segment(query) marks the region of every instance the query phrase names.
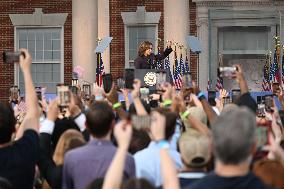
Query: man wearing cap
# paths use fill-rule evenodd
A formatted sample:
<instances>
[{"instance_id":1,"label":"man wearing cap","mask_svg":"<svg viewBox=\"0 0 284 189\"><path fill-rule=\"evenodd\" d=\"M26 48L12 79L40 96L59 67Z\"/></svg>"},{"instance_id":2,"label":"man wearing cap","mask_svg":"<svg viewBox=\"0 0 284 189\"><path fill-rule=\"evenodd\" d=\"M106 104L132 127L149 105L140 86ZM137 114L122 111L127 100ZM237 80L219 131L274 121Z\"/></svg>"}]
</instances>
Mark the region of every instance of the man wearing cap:
<instances>
[{"instance_id":1,"label":"man wearing cap","mask_svg":"<svg viewBox=\"0 0 284 189\"><path fill-rule=\"evenodd\" d=\"M209 139L206 135L202 134L194 129L190 128L187 131L182 134L180 138L178 143L180 151L183 164L184 165L182 171L178 175L180 183L181 188L188 187L189 185L205 176L206 176L206 166L211 156L211 152Z\"/></svg>"},{"instance_id":2,"label":"man wearing cap","mask_svg":"<svg viewBox=\"0 0 284 189\"><path fill-rule=\"evenodd\" d=\"M209 174L191 185L190 189L229 189L235 188L242 189L253 189L251 188L265 189L270 188L261 182L262 181L251 172L249 167L250 167L251 160L256 147L256 140L255 135L256 123L255 114L246 107L237 107L224 108L219 117L218 116L212 126L213 149L215 160L215 167L214 172Z\"/></svg>"}]
</instances>

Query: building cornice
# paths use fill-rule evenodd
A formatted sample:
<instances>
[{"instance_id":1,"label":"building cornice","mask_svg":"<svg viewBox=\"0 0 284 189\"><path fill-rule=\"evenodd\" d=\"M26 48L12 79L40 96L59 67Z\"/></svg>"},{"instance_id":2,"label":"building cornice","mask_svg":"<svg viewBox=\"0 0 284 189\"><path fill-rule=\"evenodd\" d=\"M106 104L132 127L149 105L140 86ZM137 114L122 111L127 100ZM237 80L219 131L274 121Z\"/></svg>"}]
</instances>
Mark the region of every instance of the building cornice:
<instances>
[{"instance_id":1,"label":"building cornice","mask_svg":"<svg viewBox=\"0 0 284 189\"><path fill-rule=\"evenodd\" d=\"M278 0L213 0L193 0L193 2L195 2L198 7L223 7L240 6L284 6L284 1Z\"/></svg>"},{"instance_id":2,"label":"building cornice","mask_svg":"<svg viewBox=\"0 0 284 189\"><path fill-rule=\"evenodd\" d=\"M16 26L63 26L65 22L68 15L68 13L63 13L47 14L43 14L42 9L43 8L35 8L35 12L32 14L9 14L9 16L13 25Z\"/></svg>"}]
</instances>

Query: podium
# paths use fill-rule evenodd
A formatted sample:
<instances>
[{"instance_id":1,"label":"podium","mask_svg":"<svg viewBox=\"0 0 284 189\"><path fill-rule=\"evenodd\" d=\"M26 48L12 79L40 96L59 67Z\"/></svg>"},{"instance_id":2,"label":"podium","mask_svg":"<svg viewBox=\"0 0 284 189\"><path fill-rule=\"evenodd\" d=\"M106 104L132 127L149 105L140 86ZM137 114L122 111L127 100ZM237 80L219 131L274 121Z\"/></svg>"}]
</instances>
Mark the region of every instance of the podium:
<instances>
[{"instance_id":1,"label":"podium","mask_svg":"<svg viewBox=\"0 0 284 189\"><path fill-rule=\"evenodd\" d=\"M169 69L163 69L159 70L155 69L135 69L134 71L135 77L141 81L141 86L144 87L148 87L150 91L154 91L156 90L156 86L157 80L158 80L157 75L159 72L163 72L166 76L166 82L171 83L172 85L172 80L171 76L170 71Z\"/></svg>"}]
</instances>

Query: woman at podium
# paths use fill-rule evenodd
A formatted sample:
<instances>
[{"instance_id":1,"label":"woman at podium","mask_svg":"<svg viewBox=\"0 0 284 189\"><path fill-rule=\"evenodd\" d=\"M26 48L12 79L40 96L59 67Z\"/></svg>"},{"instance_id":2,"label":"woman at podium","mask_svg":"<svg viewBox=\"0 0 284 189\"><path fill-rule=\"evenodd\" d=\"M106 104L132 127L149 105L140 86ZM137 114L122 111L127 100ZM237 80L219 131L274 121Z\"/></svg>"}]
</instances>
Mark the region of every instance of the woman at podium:
<instances>
[{"instance_id":1,"label":"woman at podium","mask_svg":"<svg viewBox=\"0 0 284 189\"><path fill-rule=\"evenodd\" d=\"M157 65L157 60L162 60L166 58L172 51L171 44L171 42L168 42L167 47L162 53L156 55L152 52L153 48L153 46L151 42L147 41L143 41L139 46L138 53L138 57L134 60L134 64L136 69L156 69Z\"/></svg>"}]
</instances>

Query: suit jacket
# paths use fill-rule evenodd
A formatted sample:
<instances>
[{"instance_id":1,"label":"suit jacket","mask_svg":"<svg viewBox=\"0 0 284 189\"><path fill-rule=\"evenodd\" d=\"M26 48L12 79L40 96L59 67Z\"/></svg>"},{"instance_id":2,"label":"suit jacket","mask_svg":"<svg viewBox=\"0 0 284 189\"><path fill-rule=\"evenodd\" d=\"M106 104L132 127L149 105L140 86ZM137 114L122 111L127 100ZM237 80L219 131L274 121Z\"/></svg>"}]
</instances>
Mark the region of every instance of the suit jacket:
<instances>
[{"instance_id":1,"label":"suit jacket","mask_svg":"<svg viewBox=\"0 0 284 189\"><path fill-rule=\"evenodd\" d=\"M166 58L172 51L172 48L166 48L165 51L160 54L155 55L154 53L151 53L150 56L147 57L143 55L144 56L139 56L134 60L134 64L136 69L156 69L157 65L157 60L162 60Z\"/></svg>"}]
</instances>

